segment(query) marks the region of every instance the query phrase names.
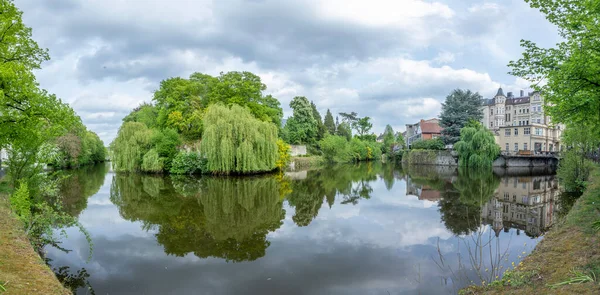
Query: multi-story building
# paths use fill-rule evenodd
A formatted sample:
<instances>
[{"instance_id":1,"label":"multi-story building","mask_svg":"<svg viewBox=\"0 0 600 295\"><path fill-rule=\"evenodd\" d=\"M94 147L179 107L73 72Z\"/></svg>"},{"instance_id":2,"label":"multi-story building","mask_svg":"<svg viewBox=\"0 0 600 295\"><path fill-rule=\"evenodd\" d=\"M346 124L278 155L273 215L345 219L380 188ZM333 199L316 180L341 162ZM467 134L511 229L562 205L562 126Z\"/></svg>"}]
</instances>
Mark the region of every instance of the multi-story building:
<instances>
[{"instance_id":1,"label":"multi-story building","mask_svg":"<svg viewBox=\"0 0 600 295\"><path fill-rule=\"evenodd\" d=\"M420 122L413 124L407 124L405 134L405 141L407 148L411 148L410 147L412 143L418 140L427 140L436 138L441 136L442 129L437 118L431 118L433 119L425 120L421 119Z\"/></svg>"},{"instance_id":2,"label":"multi-story building","mask_svg":"<svg viewBox=\"0 0 600 295\"><path fill-rule=\"evenodd\" d=\"M482 206L481 210L482 218L485 222L491 225L498 236L502 229L515 228L525 231L530 236L536 237L542 234L547 228L551 226L554 220L554 214L558 211L557 202L560 192L555 176L538 176L534 177L504 177L502 181L491 200Z\"/></svg>"},{"instance_id":3,"label":"multi-story building","mask_svg":"<svg viewBox=\"0 0 600 295\"><path fill-rule=\"evenodd\" d=\"M548 116L544 113L544 100L542 95L538 92L532 92L525 96L524 91L520 90L520 97L515 97L511 91L505 96L502 88L499 88L495 96L491 99L484 100L482 108L483 116L481 123L495 134L496 142L504 152L532 151L537 153L546 152L555 152L561 150L561 137L564 126L560 124L553 124Z\"/></svg>"}]
</instances>

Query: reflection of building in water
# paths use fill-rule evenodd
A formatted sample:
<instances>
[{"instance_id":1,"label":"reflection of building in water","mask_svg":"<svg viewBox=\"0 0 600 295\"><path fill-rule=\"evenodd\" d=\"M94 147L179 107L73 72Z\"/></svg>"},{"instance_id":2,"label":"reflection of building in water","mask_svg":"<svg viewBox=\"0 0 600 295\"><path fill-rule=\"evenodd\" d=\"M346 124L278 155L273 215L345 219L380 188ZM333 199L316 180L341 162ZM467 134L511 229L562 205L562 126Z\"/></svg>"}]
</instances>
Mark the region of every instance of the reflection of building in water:
<instances>
[{"instance_id":1,"label":"reflection of building in water","mask_svg":"<svg viewBox=\"0 0 600 295\"><path fill-rule=\"evenodd\" d=\"M503 228L506 232L510 228L514 228L525 231L527 235L536 237L542 234L548 227L552 225L554 214L557 210L557 200L559 192L557 179L553 176L534 176L532 177L504 177L493 198L487 203L483 205L481 211L483 223L491 224L497 236Z\"/></svg>"},{"instance_id":2,"label":"reflection of building in water","mask_svg":"<svg viewBox=\"0 0 600 295\"><path fill-rule=\"evenodd\" d=\"M417 196L419 200L437 201L441 199L441 191L434 189L428 185L421 185L416 183L412 181L410 177L406 177L406 195L413 195Z\"/></svg>"}]
</instances>

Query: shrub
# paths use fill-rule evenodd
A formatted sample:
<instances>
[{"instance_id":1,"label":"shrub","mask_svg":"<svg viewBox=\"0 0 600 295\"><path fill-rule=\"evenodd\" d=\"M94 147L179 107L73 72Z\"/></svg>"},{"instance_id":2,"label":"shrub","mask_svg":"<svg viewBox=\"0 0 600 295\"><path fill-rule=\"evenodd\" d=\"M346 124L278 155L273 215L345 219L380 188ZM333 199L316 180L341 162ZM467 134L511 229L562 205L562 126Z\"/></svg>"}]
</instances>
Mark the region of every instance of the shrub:
<instances>
[{"instance_id":1,"label":"shrub","mask_svg":"<svg viewBox=\"0 0 600 295\"><path fill-rule=\"evenodd\" d=\"M561 184L567 192L583 192L587 185L587 181L592 168L593 168L593 164L590 160L586 159L584 155L580 154L574 150L569 150L565 152L557 170L557 175Z\"/></svg>"},{"instance_id":2,"label":"shrub","mask_svg":"<svg viewBox=\"0 0 600 295\"><path fill-rule=\"evenodd\" d=\"M291 160L291 155L290 153L291 147L281 139L280 138L277 142L278 150L278 159L276 163L277 168L281 171L283 171L289 164Z\"/></svg>"},{"instance_id":3,"label":"shrub","mask_svg":"<svg viewBox=\"0 0 600 295\"><path fill-rule=\"evenodd\" d=\"M14 212L18 215L19 219L25 223L28 223L31 217L31 206L32 206L30 198L29 193L27 182L21 182L18 189L14 193L10 198L10 203L12 208Z\"/></svg>"},{"instance_id":4,"label":"shrub","mask_svg":"<svg viewBox=\"0 0 600 295\"><path fill-rule=\"evenodd\" d=\"M170 171L171 173L183 175L184 174L199 174L207 172L207 161L204 157L203 159L200 154L196 152L188 152L182 151L177 154L177 156L173 159Z\"/></svg>"},{"instance_id":5,"label":"shrub","mask_svg":"<svg viewBox=\"0 0 600 295\"><path fill-rule=\"evenodd\" d=\"M433 138L435 139L423 140L418 140L412 143L411 145L411 149L415 149L434 150L444 150L445 146L441 138Z\"/></svg>"},{"instance_id":6,"label":"shrub","mask_svg":"<svg viewBox=\"0 0 600 295\"><path fill-rule=\"evenodd\" d=\"M159 155L156 149L152 149L146 153L143 158L142 165L142 171L147 172L152 172L157 173L162 171L163 169L163 159L159 157Z\"/></svg>"},{"instance_id":7,"label":"shrub","mask_svg":"<svg viewBox=\"0 0 600 295\"><path fill-rule=\"evenodd\" d=\"M322 140L319 143L321 150L326 161L331 162L344 162L348 161L347 152L347 148L348 142L346 138L341 136L328 135Z\"/></svg>"}]
</instances>

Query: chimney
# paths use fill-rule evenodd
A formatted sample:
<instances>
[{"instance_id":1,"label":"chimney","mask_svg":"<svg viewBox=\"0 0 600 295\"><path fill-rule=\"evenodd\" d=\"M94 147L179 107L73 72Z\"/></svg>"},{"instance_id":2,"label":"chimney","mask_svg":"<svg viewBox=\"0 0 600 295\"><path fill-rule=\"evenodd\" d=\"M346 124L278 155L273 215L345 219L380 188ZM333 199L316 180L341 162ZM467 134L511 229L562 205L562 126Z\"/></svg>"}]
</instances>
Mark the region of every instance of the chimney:
<instances>
[{"instance_id":1,"label":"chimney","mask_svg":"<svg viewBox=\"0 0 600 295\"><path fill-rule=\"evenodd\" d=\"M520 90L520 97L523 97L524 95L524 90Z\"/></svg>"}]
</instances>

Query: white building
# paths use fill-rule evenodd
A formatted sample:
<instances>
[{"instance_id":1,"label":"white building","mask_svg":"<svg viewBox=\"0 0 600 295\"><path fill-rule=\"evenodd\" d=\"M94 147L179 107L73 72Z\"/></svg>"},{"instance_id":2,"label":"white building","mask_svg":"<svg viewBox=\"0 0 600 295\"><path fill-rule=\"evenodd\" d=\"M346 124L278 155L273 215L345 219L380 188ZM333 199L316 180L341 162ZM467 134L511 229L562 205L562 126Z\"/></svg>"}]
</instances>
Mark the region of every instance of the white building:
<instances>
[{"instance_id":1,"label":"white building","mask_svg":"<svg viewBox=\"0 0 600 295\"><path fill-rule=\"evenodd\" d=\"M481 123L495 134L497 144L501 147L504 152L534 151L535 152L552 152L559 151L561 147L560 142L564 126L560 124L553 124L549 116L546 115L544 109L544 100L539 92L532 92L525 96L524 91L520 90L520 95L516 98L511 91L504 95L502 88L499 88L495 96L491 99L485 99L482 106L483 116Z\"/></svg>"}]
</instances>

